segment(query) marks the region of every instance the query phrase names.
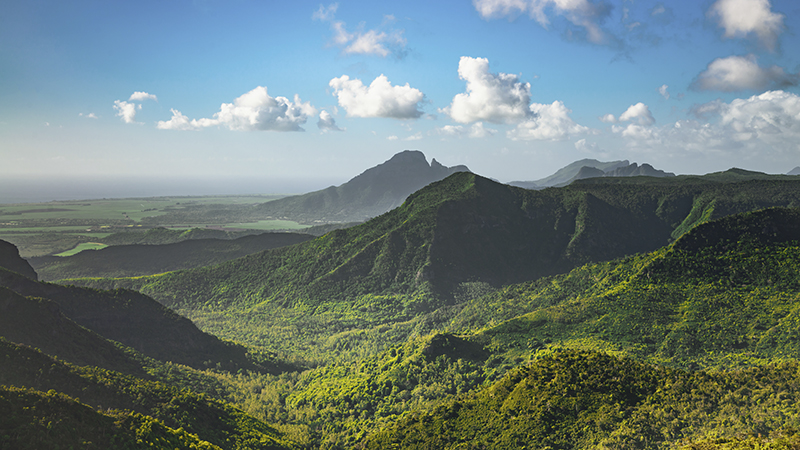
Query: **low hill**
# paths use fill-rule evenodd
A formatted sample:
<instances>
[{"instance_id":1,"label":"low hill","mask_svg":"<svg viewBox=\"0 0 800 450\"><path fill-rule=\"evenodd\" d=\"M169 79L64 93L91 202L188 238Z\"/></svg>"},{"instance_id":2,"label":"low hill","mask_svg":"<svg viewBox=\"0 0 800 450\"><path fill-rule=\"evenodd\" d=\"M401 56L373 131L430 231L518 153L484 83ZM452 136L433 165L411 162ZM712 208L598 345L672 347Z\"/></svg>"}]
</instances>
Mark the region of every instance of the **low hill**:
<instances>
[{"instance_id":1,"label":"low hill","mask_svg":"<svg viewBox=\"0 0 800 450\"><path fill-rule=\"evenodd\" d=\"M734 175L735 181L723 181L723 177L625 178L592 179L563 188L533 191L503 185L470 173L457 173L410 196L403 206L359 226L333 232L303 244L259 253L216 266L147 277L123 279L85 279L68 281L92 286L135 288L180 311L220 336L291 351L315 350L332 357L329 348L316 346L317 339L326 339L332 335L402 323L443 306L464 301L457 293L473 286L492 288L567 271L590 262L659 249L697 224L719 217L759 208L800 204L800 181L790 177L755 179ZM245 335L238 330L243 327L251 329Z\"/></svg>"},{"instance_id":2,"label":"low hill","mask_svg":"<svg viewBox=\"0 0 800 450\"><path fill-rule=\"evenodd\" d=\"M441 180L456 172L469 172L466 166L445 167L434 159L428 164L424 154L419 151L406 150L395 155L387 161L367 170L342 185L301 195L282 198L261 205L256 209L265 215L275 218L287 218L303 223L326 222L360 222L384 213L401 205L410 194L433 182Z\"/></svg>"},{"instance_id":3,"label":"low hill","mask_svg":"<svg viewBox=\"0 0 800 450\"><path fill-rule=\"evenodd\" d=\"M193 268L216 264L268 249L291 245L313 239L310 234L286 233L264 233L229 240L217 239L188 239L177 243L158 245L115 245L98 250L81 252L71 256L64 257L50 256L29 258L28 261L43 280L49 281L66 278L93 277L125 277L146 275Z\"/></svg>"},{"instance_id":4,"label":"low hill","mask_svg":"<svg viewBox=\"0 0 800 450\"><path fill-rule=\"evenodd\" d=\"M18 273L30 279L37 280L38 278L37 274L31 266L25 259L21 258L17 247L10 243L2 240L0 240L0 268L4 268L10 271Z\"/></svg>"},{"instance_id":5,"label":"low hill","mask_svg":"<svg viewBox=\"0 0 800 450\"><path fill-rule=\"evenodd\" d=\"M263 367L257 367L247 356L247 349L243 346L221 340L200 330L189 320L179 315L150 298L137 292L124 290L106 291L69 286L62 286L34 281L4 269L0 269L0 286L20 296L41 298L51 300L60 314L106 339L116 341L133 348L145 355L161 361L170 361L198 368L219 365L227 370L247 369L268 371L275 369L268 363ZM20 325L32 333L41 332L30 328L39 320L51 320L35 314ZM44 305L38 312L43 315L50 306ZM6 297L15 298L4 290Z\"/></svg>"}]
</instances>

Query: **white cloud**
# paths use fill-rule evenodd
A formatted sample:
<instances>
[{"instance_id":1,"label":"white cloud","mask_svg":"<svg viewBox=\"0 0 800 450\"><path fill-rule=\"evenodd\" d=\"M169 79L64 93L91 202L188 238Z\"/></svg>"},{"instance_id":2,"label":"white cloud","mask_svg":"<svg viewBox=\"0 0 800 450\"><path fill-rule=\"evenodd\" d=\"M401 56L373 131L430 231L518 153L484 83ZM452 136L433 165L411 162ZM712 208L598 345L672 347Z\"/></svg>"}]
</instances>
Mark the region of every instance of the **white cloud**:
<instances>
[{"instance_id":1,"label":"white cloud","mask_svg":"<svg viewBox=\"0 0 800 450\"><path fill-rule=\"evenodd\" d=\"M135 118L137 110L141 110L141 105L139 105L119 100L115 100L114 105L114 109L117 110L116 115L120 117L126 123L136 123Z\"/></svg>"},{"instance_id":2,"label":"white cloud","mask_svg":"<svg viewBox=\"0 0 800 450\"><path fill-rule=\"evenodd\" d=\"M387 137L387 140L394 141L394 140L398 140L399 138L395 135L391 135Z\"/></svg>"},{"instance_id":3,"label":"white cloud","mask_svg":"<svg viewBox=\"0 0 800 450\"><path fill-rule=\"evenodd\" d=\"M670 95L668 91L668 85L665 84L658 88L658 91L662 97L663 97L668 100L670 97Z\"/></svg>"},{"instance_id":4,"label":"white cloud","mask_svg":"<svg viewBox=\"0 0 800 450\"><path fill-rule=\"evenodd\" d=\"M303 103L296 94L293 102L285 97L270 97L266 87L260 86L235 99L233 103L223 103L213 119L205 118L190 120L177 110L171 109L173 116L169 121L159 121L156 127L160 129L183 130L191 130L214 126L224 126L231 130L242 131L305 131L299 126L307 122L308 118L317 114L317 110L309 102Z\"/></svg>"},{"instance_id":5,"label":"white cloud","mask_svg":"<svg viewBox=\"0 0 800 450\"><path fill-rule=\"evenodd\" d=\"M338 104L346 110L348 117L378 117L404 119L418 118L423 114L420 103L424 101L425 95L417 89L410 87L408 83L403 86L397 85L393 86L385 75L378 76L369 86L365 86L360 79L351 79L346 75L330 80L329 86L334 89L334 94L338 99Z\"/></svg>"},{"instance_id":6,"label":"white cloud","mask_svg":"<svg viewBox=\"0 0 800 450\"><path fill-rule=\"evenodd\" d=\"M609 14L610 6L602 1L594 3L587 0L473 0L473 5L481 16L485 19L504 17L513 18L520 14L527 14L545 28L549 28L550 22L545 10L550 8L556 15L563 16L573 24L585 30L587 40L597 44L609 43L609 38L599 25Z\"/></svg>"},{"instance_id":7,"label":"white cloud","mask_svg":"<svg viewBox=\"0 0 800 450\"><path fill-rule=\"evenodd\" d=\"M97 117L94 113L83 114L85 113L79 113L79 116L93 119L98 119L98 115Z\"/></svg>"},{"instance_id":8,"label":"white cloud","mask_svg":"<svg viewBox=\"0 0 800 450\"><path fill-rule=\"evenodd\" d=\"M618 121L616 117L612 114L609 113L602 116L598 117L599 120L605 123L617 123Z\"/></svg>"},{"instance_id":9,"label":"white cloud","mask_svg":"<svg viewBox=\"0 0 800 450\"><path fill-rule=\"evenodd\" d=\"M709 64L706 70L698 75L691 87L698 90L711 90L729 92L744 90L753 90L774 89L797 85L800 80L800 74L787 74L782 68L775 66L763 68L758 65L756 57L752 54L745 56L733 56L716 59Z\"/></svg>"},{"instance_id":10,"label":"white cloud","mask_svg":"<svg viewBox=\"0 0 800 450\"><path fill-rule=\"evenodd\" d=\"M549 105L535 103L530 105L530 111L533 113L531 118L518 124L514 129L507 132L507 136L513 140L559 140L564 139L571 135L586 133L590 131L587 127L575 123L568 115L572 112L560 101L556 101Z\"/></svg>"},{"instance_id":11,"label":"white cloud","mask_svg":"<svg viewBox=\"0 0 800 450\"><path fill-rule=\"evenodd\" d=\"M623 122L626 121L636 121L639 125L646 126L651 125L656 122L650 111L648 106L641 102L639 103L632 105L619 117L619 121Z\"/></svg>"},{"instance_id":12,"label":"white cloud","mask_svg":"<svg viewBox=\"0 0 800 450\"><path fill-rule=\"evenodd\" d=\"M584 139L580 139L574 143L575 148L581 152L590 153L596 153L601 151L600 147L595 143L589 143Z\"/></svg>"},{"instance_id":13,"label":"white cloud","mask_svg":"<svg viewBox=\"0 0 800 450\"><path fill-rule=\"evenodd\" d=\"M517 75L502 73L494 74L489 71L487 58L473 58L464 56L460 58L458 72L461 79L466 81L466 92L455 96L450 106L439 111L449 115L455 122L466 123L477 121L487 121L495 123L510 122L516 122L530 117L531 113L529 108L530 98L530 83L522 83Z\"/></svg>"},{"instance_id":14,"label":"white cloud","mask_svg":"<svg viewBox=\"0 0 800 450\"><path fill-rule=\"evenodd\" d=\"M778 36L783 30L784 15L772 12L769 0L718 0L709 8L708 15L717 18L718 25L725 29L724 38L746 37L752 33L755 33L762 45L769 50L774 50L776 45Z\"/></svg>"},{"instance_id":15,"label":"white cloud","mask_svg":"<svg viewBox=\"0 0 800 450\"><path fill-rule=\"evenodd\" d=\"M128 101L136 101L153 100L157 101L157 99L156 95L150 94L146 92L136 91L130 97Z\"/></svg>"},{"instance_id":16,"label":"white cloud","mask_svg":"<svg viewBox=\"0 0 800 450\"><path fill-rule=\"evenodd\" d=\"M318 128L324 131L344 131L343 129L339 128L336 124L335 120L331 114L327 110L322 110L319 115L319 119L317 123Z\"/></svg>"},{"instance_id":17,"label":"white cloud","mask_svg":"<svg viewBox=\"0 0 800 450\"><path fill-rule=\"evenodd\" d=\"M393 53L400 58L405 55L406 40L403 36L403 30L391 30L387 32L375 30L360 30L348 33L345 22L335 20L335 14L338 8L338 3L334 3L326 7L320 5L319 9L313 13L312 19L330 23L333 34L332 41L334 45L342 47L345 54L355 54L376 55L385 57ZM384 24L394 22L394 16L384 16Z\"/></svg>"},{"instance_id":18,"label":"white cloud","mask_svg":"<svg viewBox=\"0 0 800 450\"><path fill-rule=\"evenodd\" d=\"M650 16L654 16L658 15L663 14L666 12L666 7L665 9L664 5L659 3L653 9Z\"/></svg>"},{"instance_id":19,"label":"white cloud","mask_svg":"<svg viewBox=\"0 0 800 450\"><path fill-rule=\"evenodd\" d=\"M493 135L498 131L494 129L486 128L482 122L476 122L468 128L461 125L449 125L439 128L436 130L438 134L449 136L455 136L460 137L464 136L475 139L488 137Z\"/></svg>"},{"instance_id":20,"label":"white cloud","mask_svg":"<svg viewBox=\"0 0 800 450\"><path fill-rule=\"evenodd\" d=\"M403 139L405 141L412 141L421 140L422 138L422 133L420 132L418 132L414 134Z\"/></svg>"}]
</instances>

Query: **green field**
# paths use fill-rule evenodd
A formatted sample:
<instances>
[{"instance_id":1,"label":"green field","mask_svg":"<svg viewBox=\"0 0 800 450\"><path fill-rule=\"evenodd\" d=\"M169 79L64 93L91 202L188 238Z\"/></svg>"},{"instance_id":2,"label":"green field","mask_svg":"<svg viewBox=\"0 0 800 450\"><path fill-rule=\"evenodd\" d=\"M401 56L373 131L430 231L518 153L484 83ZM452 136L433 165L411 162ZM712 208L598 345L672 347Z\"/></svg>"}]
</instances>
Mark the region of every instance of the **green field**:
<instances>
[{"instance_id":1,"label":"green field","mask_svg":"<svg viewBox=\"0 0 800 450\"><path fill-rule=\"evenodd\" d=\"M83 243L70 250L56 254L55 256L64 257L73 255L81 252L85 250L98 250L109 246L103 243L91 242L86 242L88 243Z\"/></svg>"}]
</instances>

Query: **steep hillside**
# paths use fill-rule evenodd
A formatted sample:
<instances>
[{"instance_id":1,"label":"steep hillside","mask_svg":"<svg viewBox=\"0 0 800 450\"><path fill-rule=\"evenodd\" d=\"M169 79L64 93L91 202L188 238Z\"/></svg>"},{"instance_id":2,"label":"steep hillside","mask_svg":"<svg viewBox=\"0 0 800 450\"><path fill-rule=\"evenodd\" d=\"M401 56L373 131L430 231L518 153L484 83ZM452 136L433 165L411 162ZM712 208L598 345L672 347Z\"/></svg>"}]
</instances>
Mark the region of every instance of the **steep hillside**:
<instances>
[{"instance_id":1,"label":"steep hillside","mask_svg":"<svg viewBox=\"0 0 800 450\"><path fill-rule=\"evenodd\" d=\"M291 245L313 239L312 235L292 233L265 233L228 240L218 239L190 239L176 243L160 245L117 245L98 250L81 252L72 256L62 257L50 256L30 258L28 261L39 275L40 279L48 281L66 278L95 277L128 277L154 274L177 270L188 269L216 264L265 250Z\"/></svg>"},{"instance_id":2,"label":"steep hillside","mask_svg":"<svg viewBox=\"0 0 800 450\"><path fill-rule=\"evenodd\" d=\"M445 167L433 159L429 165L424 154L419 151L406 150L395 155L387 161L362 173L342 185L297 196L287 197L260 205L257 210L268 216L276 218L287 218L301 222L358 222L377 216L401 205L410 194L431 183L442 179L456 172L469 172L466 166Z\"/></svg>"}]
</instances>

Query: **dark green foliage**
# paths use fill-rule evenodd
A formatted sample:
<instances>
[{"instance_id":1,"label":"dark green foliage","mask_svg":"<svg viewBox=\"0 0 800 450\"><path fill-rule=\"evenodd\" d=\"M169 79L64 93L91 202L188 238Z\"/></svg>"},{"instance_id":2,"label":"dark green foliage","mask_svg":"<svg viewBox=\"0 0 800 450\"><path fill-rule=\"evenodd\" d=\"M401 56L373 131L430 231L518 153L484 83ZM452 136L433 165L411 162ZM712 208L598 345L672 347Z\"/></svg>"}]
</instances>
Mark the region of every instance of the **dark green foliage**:
<instances>
[{"instance_id":1,"label":"dark green foliage","mask_svg":"<svg viewBox=\"0 0 800 450\"><path fill-rule=\"evenodd\" d=\"M288 233L263 233L258 235L245 236L235 239L188 239L177 243L158 245L116 245L93 251L86 251L67 257L48 256L31 258L28 260L42 279L47 281L68 278L91 277L125 277L149 275L216 264L261 251L296 244L314 238L308 234Z\"/></svg>"},{"instance_id":2,"label":"dark green foliage","mask_svg":"<svg viewBox=\"0 0 800 450\"><path fill-rule=\"evenodd\" d=\"M181 229L169 229L161 227L153 228L119 232L112 234L98 240L110 246L127 245L158 245L171 244L181 242L188 240L207 239L213 239L228 240L237 239L245 236L263 234L262 231L255 230L233 231L220 230L208 228L192 228L187 230Z\"/></svg>"}]
</instances>

